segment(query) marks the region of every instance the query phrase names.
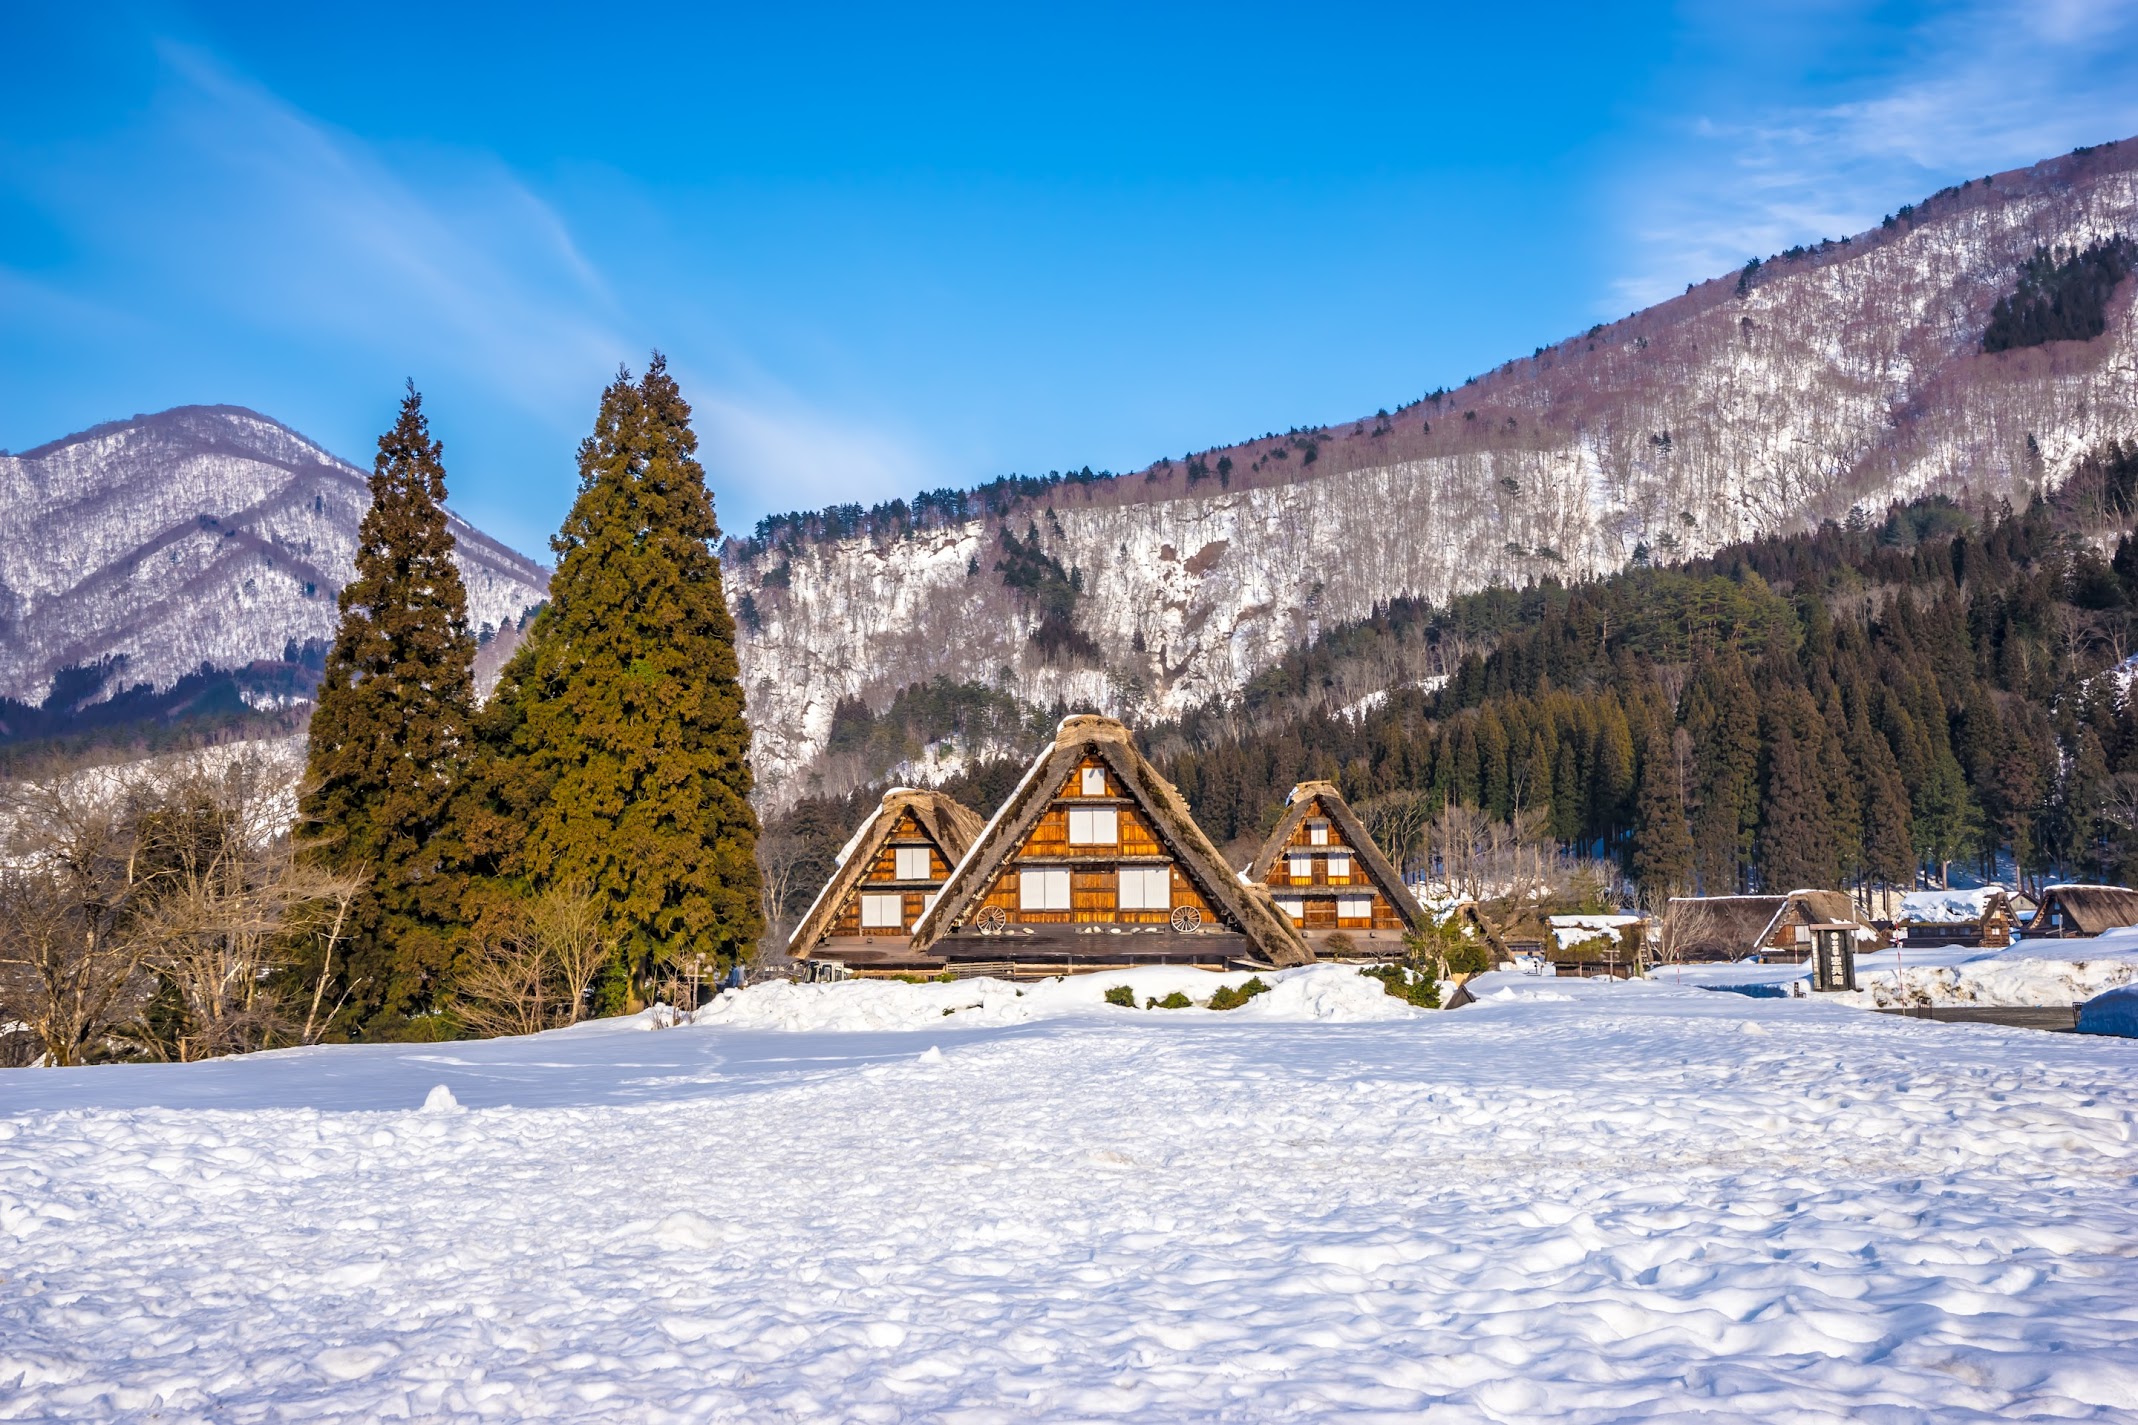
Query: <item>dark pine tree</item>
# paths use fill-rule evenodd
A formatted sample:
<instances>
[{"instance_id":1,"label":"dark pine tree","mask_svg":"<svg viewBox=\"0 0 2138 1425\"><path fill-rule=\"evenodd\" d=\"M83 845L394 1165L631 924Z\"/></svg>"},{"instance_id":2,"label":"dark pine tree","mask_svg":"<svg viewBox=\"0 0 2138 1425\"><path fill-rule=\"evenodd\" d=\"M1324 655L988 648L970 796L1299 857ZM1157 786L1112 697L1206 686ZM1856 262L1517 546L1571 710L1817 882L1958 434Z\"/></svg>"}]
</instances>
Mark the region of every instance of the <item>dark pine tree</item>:
<instances>
[{"instance_id":1,"label":"dark pine tree","mask_svg":"<svg viewBox=\"0 0 2138 1425\"><path fill-rule=\"evenodd\" d=\"M340 625L327 658L309 731L307 789L300 809L319 837L313 854L335 870L368 875L342 977L348 993L345 1023L373 1037L402 1036L419 1030L410 1016L432 1005L453 954L464 886L449 813L466 773L474 708L474 639L467 628L466 597L447 520L441 446L431 438L412 382L394 428L381 438L370 484L372 503L360 526L355 578L339 593Z\"/></svg>"},{"instance_id":2,"label":"dark pine tree","mask_svg":"<svg viewBox=\"0 0 2138 1425\"><path fill-rule=\"evenodd\" d=\"M640 381L623 372L604 394L594 434L581 445L579 495L552 547L559 558L548 605L507 667L485 727L493 808L488 844L502 871L530 885L580 882L595 892L626 969L634 974L697 952L732 959L750 951L762 928L750 746L734 639L715 547L720 535L685 401L658 354Z\"/></svg>"},{"instance_id":3,"label":"dark pine tree","mask_svg":"<svg viewBox=\"0 0 2138 1425\"><path fill-rule=\"evenodd\" d=\"M1689 889L1692 873L1692 842L1687 827L1677 767L1666 733L1659 729L1652 731L1640 765L1636 798L1636 817L1630 869L1645 905L1660 912L1670 897Z\"/></svg>"},{"instance_id":4,"label":"dark pine tree","mask_svg":"<svg viewBox=\"0 0 2138 1425\"><path fill-rule=\"evenodd\" d=\"M1771 894L1802 888L1828 888L1837 884L1838 874L1826 798L1814 769L1785 720L1777 718L1770 734L1768 773L1758 836L1759 868L1762 888Z\"/></svg>"}]
</instances>

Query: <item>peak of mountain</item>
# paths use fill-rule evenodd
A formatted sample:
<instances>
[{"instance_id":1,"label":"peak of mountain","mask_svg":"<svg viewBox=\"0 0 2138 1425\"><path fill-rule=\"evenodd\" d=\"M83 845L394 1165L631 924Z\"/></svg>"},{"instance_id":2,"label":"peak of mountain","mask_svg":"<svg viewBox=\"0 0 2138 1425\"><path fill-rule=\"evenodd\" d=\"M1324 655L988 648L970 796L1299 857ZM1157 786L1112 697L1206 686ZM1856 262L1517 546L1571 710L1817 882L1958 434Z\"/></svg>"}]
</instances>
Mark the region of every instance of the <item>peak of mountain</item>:
<instances>
[{"instance_id":1,"label":"peak of mountain","mask_svg":"<svg viewBox=\"0 0 2138 1425\"><path fill-rule=\"evenodd\" d=\"M841 706L886 707L900 690L939 679L1146 720L1227 699L1289 650L1400 595L1440 603L1482 587L1601 576L1640 558L1668 561L1927 493L2022 503L2059 483L2085 453L2112 439L2138 439L2138 324L2129 280L2113 285L2098 337L1985 352L1984 331L2039 252L2076 251L2138 230L2138 142L2123 141L1966 183L1900 209L1877 229L1784 252L1504 365L1463 385L1343 426L1265 436L1124 476L1012 482L875 511L773 521L729 550L729 590L747 634L741 648L760 774L774 802L807 789Z\"/></svg>"},{"instance_id":2,"label":"peak of mountain","mask_svg":"<svg viewBox=\"0 0 2138 1425\"><path fill-rule=\"evenodd\" d=\"M369 502L367 475L288 427L241 406L188 406L106 423L0 460L0 697L36 707L57 697L72 708L131 689L166 690L207 670L294 667L298 674L267 683L309 691L302 670L334 633L339 588L352 574L358 527ZM547 570L454 517L458 561L468 585L470 621L491 644L546 595Z\"/></svg>"}]
</instances>

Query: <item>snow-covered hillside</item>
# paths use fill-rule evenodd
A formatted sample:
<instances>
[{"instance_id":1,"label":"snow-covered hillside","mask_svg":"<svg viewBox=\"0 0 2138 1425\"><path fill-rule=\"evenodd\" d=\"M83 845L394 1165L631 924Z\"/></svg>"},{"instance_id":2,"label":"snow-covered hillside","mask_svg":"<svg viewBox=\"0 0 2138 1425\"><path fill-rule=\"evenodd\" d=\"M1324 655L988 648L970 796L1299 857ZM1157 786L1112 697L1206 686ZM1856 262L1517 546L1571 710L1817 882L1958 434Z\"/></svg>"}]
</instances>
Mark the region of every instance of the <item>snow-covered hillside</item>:
<instances>
[{"instance_id":1,"label":"snow-covered hillside","mask_svg":"<svg viewBox=\"0 0 2138 1425\"><path fill-rule=\"evenodd\" d=\"M2034 251L2138 231L2138 141L1979 181L1920 206L1903 221L1763 267L1740 287L1737 274L1504 367L1446 397L1305 440L1262 440L1229 449L1229 482L1187 483L1180 463L1101 485L1066 486L1008 516L1084 582L1075 620L1103 651L1102 667L1048 667L1027 646L1041 613L1001 585L999 525L983 520L900 538L848 538L777 547L730 565L730 598L749 596L762 625L741 647L761 780L777 802L821 750L838 700L858 696L880 708L898 688L940 676L1007 687L1038 705L1063 697L1138 721L1231 693L1293 646L1398 594L1438 600L1482 587L1617 571L1644 542L1659 560L1933 491L2024 501L2105 439L2138 437L2138 282L2122 285L2101 339L1988 355L1979 350L1990 311Z\"/></svg>"},{"instance_id":2,"label":"snow-covered hillside","mask_svg":"<svg viewBox=\"0 0 2138 1425\"><path fill-rule=\"evenodd\" d=\"M162 689L206 663L225 669L283 657L287 644L332 638L338 590L352 576L357 527L370 502L365 474L262 415L234 407L188 407L106 425L0 461L0 695L38 704L61 670L124 658L106 692L143 682ZM544 598L546 570L456 519L453 525L473 626L503 627Z\"/></svg>"},{"instance_id":3,"label":"snow-covered hillside","mask_svg":"<svg viewBox=\"0 0 2138 1425\"><path fill-rule=\"evenodd\" d=\"M771 1029L735 1012L660 1031L646 1018L492 1043L311 1049L194 1065L0 1073L0 1419L874 1420L1711 1420L2130 1419L2138 1404L2129 1317L2138 1296L2136 1043L1893 1019L1823 1004L1638 986L1537 982L1479 1006L1368 1023L1063 1004L1017 1023L940 1014L973 986L928 986L927 1030ZM813 987L819 1012L782 1022L834 1023L851 985Z\"/></svg>"}]
</instances>

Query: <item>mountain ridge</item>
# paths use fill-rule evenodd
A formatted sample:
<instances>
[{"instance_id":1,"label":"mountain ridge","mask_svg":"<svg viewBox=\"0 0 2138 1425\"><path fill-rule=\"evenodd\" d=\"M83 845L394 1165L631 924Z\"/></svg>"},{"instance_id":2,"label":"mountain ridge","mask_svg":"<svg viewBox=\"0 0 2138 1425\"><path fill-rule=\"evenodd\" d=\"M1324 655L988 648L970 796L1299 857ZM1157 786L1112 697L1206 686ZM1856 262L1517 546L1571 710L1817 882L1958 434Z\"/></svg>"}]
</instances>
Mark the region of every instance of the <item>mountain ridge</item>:
<instances>
[{"instance_id":1,"label":"mountain ridge","mask_svg":"<svg viewBox=\"0 0 2138 1425\"><path fill-rule=\"evenodd\" d=\"M0 697L36 707L58 692L85 703L132 687L166 690L202 670L295 663L289 651L331 640L338 615L335 596L352 573L357 528L369 503L368 476L286 425L240 405L186 406L96 426L0 459ZM509 636L547 588L544 567L453 515L458 560L469 588L470 620L489 646L503 630Z\"/></svg>"},{"instance_id":2,"label":"mountain ridge","mask_svg":"<svg viewBox=\"0 0 2138 1425\"><path fill-rule=\"evenodd\" d=\"M935 505L929 518L813 539L773 521L764 538L730 544L730 596L751 633L741 650L771 800L798 795L817 773L835 710L854 699L879 710L901 689L942 677L1010 691L1035 707L1063 703L1148 721L1231 698L1285 651L1396 596L1439 602L1482 587L1598 577L1641 557L1667 561L1930 492L2025 501L2055 486L2089 449L2138 435L2138 330L2128 281L2115 290L2101 338L1988 354L1979 349L1990 311L2035 253L2138 232L2138 145L2125 140L1948 188L1864 234L1796 250L1732 273L1336 434L1322 427L1220 447L1124 476L1042 482L1026 496ZM1015 589L1004 571L1031 568L1031 550L1062 577ZM1062 656L1067 632L1105 650L1099 658Z\"/></svg>"}]
</instances>

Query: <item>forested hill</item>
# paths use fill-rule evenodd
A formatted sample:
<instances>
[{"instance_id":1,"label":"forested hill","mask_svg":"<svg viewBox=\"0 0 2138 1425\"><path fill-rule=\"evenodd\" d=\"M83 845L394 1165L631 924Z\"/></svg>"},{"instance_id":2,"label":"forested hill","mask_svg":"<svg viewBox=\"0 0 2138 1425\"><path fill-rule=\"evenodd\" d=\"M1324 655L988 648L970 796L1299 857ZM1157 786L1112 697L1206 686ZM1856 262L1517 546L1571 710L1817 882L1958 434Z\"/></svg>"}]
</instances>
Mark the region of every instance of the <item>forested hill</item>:
<instances>
[{"instance_id":1,"label":"forested hill","mask_svg":"<svg viewBox=\"0 0 2138 1425\"><path fill-rule=\"evenodd\" d=\"M1443 806L1469 805L1493 821L1530 823L1572 852L1612 857L1652 900L1670 892L1911 883L1952 863L2012 859L2027 877L2123 877L2138 866L2138 731L2121 662L2138 642L2138 448L2114 444L2084 460L2059 493L2015 513L2002 501L1973 509L1936 497L1799 534L1742 542L1677 568L1636 567L1592 584L1473 594L1439 610L1403 603L1328 635L1269 670L1246 698L1149 729L1144 741L1216 841L1243 849L1271 826L1291 785L1307 778L1335 779L1399 857L1416 863ZM826 855L859 813L859 799L807 799L782 824L809 856ZM1451 669L1442 687L1402 689L1348 712L1335 700L1362 671L1442 662ZM967 771L948 786L985 813L1018 769L1008 760Z\"/></svg>"},{"instance_id":2,"label":"forested hill","mask_svg":"<svg viewBox=\"0 0 2138 1425\"><path fill-rule=\"evenodd\" d=\"M1147 725L1241 693L1286 654L1400 596L1444 606L1474 590L1609 576L1644 552L1662 564L1940 492L1968 505L2008 496L2017 507L2062 482L2087 450L2138 437L2138 335L2126 238L2138 233L2138 142L2121 142L1969 181L1897 209L1878 226L1772 254L1627 318L1571 334L1449 391L1391 394L1371 416L1173 456L1114 479L1085 472L769 522L756 538L732 542L727 561L765 804L851 784L823 759L841 706L856 699L874 713L939 678L1008 694L1028 707L1077 702Z\"/></svg>"}]
</instances>

